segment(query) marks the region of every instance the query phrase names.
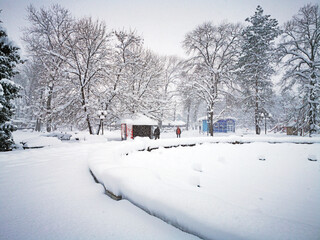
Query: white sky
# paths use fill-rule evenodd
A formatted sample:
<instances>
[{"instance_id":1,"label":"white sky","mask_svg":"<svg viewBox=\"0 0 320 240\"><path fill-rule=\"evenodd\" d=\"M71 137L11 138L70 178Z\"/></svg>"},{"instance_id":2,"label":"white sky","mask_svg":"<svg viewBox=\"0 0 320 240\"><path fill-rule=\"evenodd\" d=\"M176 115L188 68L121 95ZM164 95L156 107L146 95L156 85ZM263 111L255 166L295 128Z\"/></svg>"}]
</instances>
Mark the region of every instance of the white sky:
<instances>
[{"instance_id":1,"label":"white sky","mask_svg":"<svg viewBox=\"0 0 320 240\"><path fill-rule=\"evenodd\" d=\"M184 52L181 46L183 40L186 33L192 30L198 25L206 21L211 21L215 23L219 23L225 20L232 22L244 22L245 18L253 15L257 5L261 5L265 14L270 14L272 18L276 18L281 24L290 19L300 8L308 3L316 3L319 1L313 0L242 0L145 0L53 0L0 0L0 7L3 11L0 15L0 19L10 38L12 40L22 48L21 33L21 28L27 26L26 15L26 8L30 3L37 7L47 7L53 4L58 3L62 6L70 10L73 16L79 17L86 16L91 16L105 21L109 29L134 29L145 39L145 46L157 53L163 55L175 55L184 56Z\"/></svg>"}]
</instances>

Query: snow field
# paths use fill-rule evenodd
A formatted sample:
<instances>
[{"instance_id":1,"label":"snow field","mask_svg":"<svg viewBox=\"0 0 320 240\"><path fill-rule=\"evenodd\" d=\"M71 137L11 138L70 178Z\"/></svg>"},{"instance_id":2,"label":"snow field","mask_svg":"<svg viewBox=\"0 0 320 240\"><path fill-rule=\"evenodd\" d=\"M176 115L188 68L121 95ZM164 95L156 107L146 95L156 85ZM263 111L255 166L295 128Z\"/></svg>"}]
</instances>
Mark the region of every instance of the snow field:
<instances>
[{"instance_id":1,"label":"snow field","mask_svg":"<svg viewBox=\"0 0 320 240\"><path fill-rule=\"evenodd\" d=\"M127 201L114 201L107 197L102 186L95 183L89 172L87 161L90 153L101 149L111 148L119 142L106 142L105 137L86 137L87 140L64 142L39 149L21 150L0 153L0 240L47 240L66 239L70 240L105 239L164 239L198 239L194 236L185 233L149 215ZM30 133L14 132L16 143L24 139L36 138L37 133Z\"/></svg>"},{"instance_id":2,"label":"snow field","mask_svg":"<svg viewBox=\"0 0 320 240\"><path fill-rule=\"evenodd\" d=\"M42 140L48 144L44 148L0 153L0 239L171 239L197 239L194 235L187 234L165 223L166 222L205 239L319 239L320 166L319 138L305 138L281 136L230 136L200 137L195 131L183 132L181 139L176 139L174 133L162 134L162 139L155 141L142 138L131 141L109 141L119 139L120 132L106 132L106 136L90 136L84 133L73 134L71 141L57 141L50 137ZM40 142L38 137L44 134L17 131L13 133L16 143L26 140L36 145ZM107 188L124 197L123 201L115 201L106 196L101 185L94 182L88 168L92 170L99 179ZM188 145L197 143L194 147L163 148L169 146ZM160 149L150 151L137 151L148 147ZM136 206L165 221L164 222L147 214ZM241 141L254 143L233 144L227 142ZM298 143L309 142L315 144L291 144L290 140ZM74 140L75 134L80 140ZM274 145L267 142L279 142Z\"/></svg>"},{"instance_id":3,"label":"snow field","mask_svg":"<svg viewBox=\"0 0 320 240\"><path fill-rule=\"evenodd\" d=\"M293 144L284 139L280 140L281 144L269 144L266 139L248 144L234 145L226 143L211 144L207 143L193 147L182 147L166 149L161 146L179 142L190 143L196 139L167 139L160 141L150 141L143 139L139 139L129 142L124 142L113 149L112 154L102 149L97 153L89 157L89 167L108 190L123 197L148 212L179 228L205 239L319 239L320 233L320 172L319 161L313 162L308 160L308 156L313 155L320 159L320 144ZM160 146L158 150L139 152L135 150L154 145Z\"/></svg>"}]
</instances>

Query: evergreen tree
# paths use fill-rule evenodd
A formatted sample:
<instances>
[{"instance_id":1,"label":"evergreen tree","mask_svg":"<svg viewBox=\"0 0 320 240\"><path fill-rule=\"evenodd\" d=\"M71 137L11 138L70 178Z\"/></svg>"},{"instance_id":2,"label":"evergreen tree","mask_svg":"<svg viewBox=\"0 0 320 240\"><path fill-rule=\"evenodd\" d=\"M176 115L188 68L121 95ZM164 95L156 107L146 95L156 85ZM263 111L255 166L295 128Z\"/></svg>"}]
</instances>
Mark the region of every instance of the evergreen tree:
<instances>
[{"instance_id":1,"label":"evergreen tree","mask_svg":"<svg viewBox=\"0 0 320 240\"><path fill-rule=\"evenodd\" d=\"M7 151L12 149L14 142L12 136L12 132L16 128L10 122L11 117L13 116L15 107L12 102L14 98L18 97L19 93L20 87L10 80L18 72L14 71L16 66L20 61L20 57L18 53L18 48L13 45L9 40L5 31L0 24L0 151Z\"/></svg>"},{"instance_id":2,"label":"evergreen tree","mask_svg":"<svg viewBox=\"0 0 320 240\"><path fill-rule=\"evenodd\" d=\"M274 71L272 65L275 51L274 44L274 40L280 33L277 20L270 18L270 15L263 15L263 9L259 6L258 6L254 15L246 20L250 24L243 31L242 54L239 60L239 64L240 84L244 95L245 103L248 109L254 109L254 121L256 129L256 134L260 133L259 121L261 113L266 111L266 105L271 100L272 92L272 83L270 78Z\"/></svg>"}]
</instances>

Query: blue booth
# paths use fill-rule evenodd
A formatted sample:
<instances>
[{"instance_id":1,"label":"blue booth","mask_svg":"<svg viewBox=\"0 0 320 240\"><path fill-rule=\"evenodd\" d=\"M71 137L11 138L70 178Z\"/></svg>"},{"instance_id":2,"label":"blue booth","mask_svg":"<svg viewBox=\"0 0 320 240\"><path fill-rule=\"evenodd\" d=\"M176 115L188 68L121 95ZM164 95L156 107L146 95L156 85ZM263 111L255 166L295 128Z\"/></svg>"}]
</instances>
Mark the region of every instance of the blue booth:
<instances>
[{"instance_id":1,"label":"blue booth","mask_svg":"<svg viewBox=\"0 0 320 240\"><path fill-rule=\"evenodd\" d=\"M235 132L235 120L231 118L226 118L228 119L221 119L213 123L213 132L218 133L224 133L231 132ZM202 120L202 131L204 132L208 132L209 130L209 122L208 124L207 120Z\"/></svg>"},{"instance_id":2,"label":"blue booth","mask_svg":"<svg viewBox=\"0 0 320 240\"><path fill-rule=\"evenodd\" d=\"M214 123L213 126L213 131L216 132L224 133L231 132L235 132L235 120L233 119L227 118L229 119L221 119Z\"/></svg>"}]
</instances>

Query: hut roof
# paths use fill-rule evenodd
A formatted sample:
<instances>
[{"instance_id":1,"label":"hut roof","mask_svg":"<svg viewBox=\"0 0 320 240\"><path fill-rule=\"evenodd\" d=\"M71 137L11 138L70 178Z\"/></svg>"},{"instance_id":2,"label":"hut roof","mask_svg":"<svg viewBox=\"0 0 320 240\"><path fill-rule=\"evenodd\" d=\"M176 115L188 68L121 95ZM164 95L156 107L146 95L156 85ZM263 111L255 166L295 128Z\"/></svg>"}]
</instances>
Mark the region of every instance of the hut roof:
<instances>
[{"instance_id":1,"label":"hut roof","mask_svg":"<svg viewBox=\"0 0 320 240\"><path fill-rule=\"evenodd\" d=\"M123 123L135 125L148 125L152 126L154 125L158 125L158 123L157 121L150 118L144 115L140 114L136 114L130 118L126 118L121 120L121 123Z\"/></svg>"}]
</instances>

